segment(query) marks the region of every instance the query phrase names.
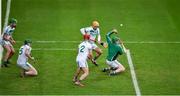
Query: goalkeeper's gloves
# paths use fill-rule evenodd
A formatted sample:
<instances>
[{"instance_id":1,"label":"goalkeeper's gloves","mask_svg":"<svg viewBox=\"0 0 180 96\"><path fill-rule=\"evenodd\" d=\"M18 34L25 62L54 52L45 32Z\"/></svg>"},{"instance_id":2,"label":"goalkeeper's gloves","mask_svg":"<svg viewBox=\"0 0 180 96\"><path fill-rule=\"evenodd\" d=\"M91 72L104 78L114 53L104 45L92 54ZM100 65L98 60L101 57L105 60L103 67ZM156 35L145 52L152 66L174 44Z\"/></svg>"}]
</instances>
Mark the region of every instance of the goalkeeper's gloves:
<instances>
[{"instance_id":1,"label":"goalkeeper's gloves","mask_svg":"<svg viewBox=\"0 0 180 96\"><path fill-rule=\"evenodd\" d=\"M107 43L101 42L100 45L101 45L105 48L109 47L108 46Z\"/></svg>"}]
</instances>

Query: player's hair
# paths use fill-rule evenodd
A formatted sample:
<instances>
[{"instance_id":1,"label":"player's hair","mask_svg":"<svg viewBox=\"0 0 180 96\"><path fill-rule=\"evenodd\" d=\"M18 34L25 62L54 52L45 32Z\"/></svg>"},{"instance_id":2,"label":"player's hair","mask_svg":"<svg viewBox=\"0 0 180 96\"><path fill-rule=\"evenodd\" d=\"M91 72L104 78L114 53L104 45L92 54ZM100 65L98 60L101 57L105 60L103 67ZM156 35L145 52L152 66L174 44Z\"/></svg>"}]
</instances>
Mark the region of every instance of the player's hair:
<instances>
[{"instance_id":1,"label":"player's hair","mask_svg":"<svg viewBox=\"0 0 180 96\"><path fill-rule=\"evenodd\" d=\"M99 22L97 21L93 21L92 24L92 26L99 26Z\"/></svg>"},{"instance_id":2,"label":"player's hair","mask_svg":"<svg viewBox=\"0 0 180 96\"><path fill-rule=\"evenodd\" d=\"M17 21L15 18L12 18L9 20L9 24L15 23L16 25Z\"/></svg>"},{"instance_id":3,"label":"player's hair","mask_svg":"<svg viewBox=\"0 0 180 96\"><path fill-rule=\"evenodd\" d=\"M27 39L24 41L24 45L26 45L30 43L31 43L33 42L29 39Z\"/></svg>"}]
</instances>

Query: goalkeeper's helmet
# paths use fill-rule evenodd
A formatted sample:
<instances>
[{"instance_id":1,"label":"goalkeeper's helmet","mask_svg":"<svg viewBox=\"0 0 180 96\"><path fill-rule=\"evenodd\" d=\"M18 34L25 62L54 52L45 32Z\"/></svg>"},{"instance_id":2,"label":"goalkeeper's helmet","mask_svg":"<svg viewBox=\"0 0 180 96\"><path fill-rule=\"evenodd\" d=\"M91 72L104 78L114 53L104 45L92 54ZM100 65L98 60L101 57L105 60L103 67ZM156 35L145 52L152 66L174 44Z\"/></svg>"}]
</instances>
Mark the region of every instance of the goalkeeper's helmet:
<instances>
[{"instance_id":1,"label":"goalkeeper's helmet","mask_svg":"<svg viewBox=\"0 0 180 96\"><path fill-rule=\"evenodd\" d=\"M112 37L112 43L117 44L118 44L118 43L120 39L119 38L115 36L116 37Z\"/></svg>"}]
</instances>

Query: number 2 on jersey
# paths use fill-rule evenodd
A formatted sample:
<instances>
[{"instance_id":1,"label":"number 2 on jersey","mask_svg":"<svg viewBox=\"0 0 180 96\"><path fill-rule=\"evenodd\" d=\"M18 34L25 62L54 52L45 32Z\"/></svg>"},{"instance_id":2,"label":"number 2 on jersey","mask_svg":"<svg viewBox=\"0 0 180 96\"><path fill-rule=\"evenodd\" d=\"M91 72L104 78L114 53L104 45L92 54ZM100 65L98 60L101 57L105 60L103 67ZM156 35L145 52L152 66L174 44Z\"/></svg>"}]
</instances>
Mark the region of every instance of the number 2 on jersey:
<instances>
[{"instance_id":1,"label":"number 2 on jersey","mask_svg":"<svg viewBox=\"0 0 180 96\"><path fill-rule=\"evenodd\" d=\"M83 44L80 48L80 52L84 52L84 50L85 46Z\"/></svg>"}]
</instances>

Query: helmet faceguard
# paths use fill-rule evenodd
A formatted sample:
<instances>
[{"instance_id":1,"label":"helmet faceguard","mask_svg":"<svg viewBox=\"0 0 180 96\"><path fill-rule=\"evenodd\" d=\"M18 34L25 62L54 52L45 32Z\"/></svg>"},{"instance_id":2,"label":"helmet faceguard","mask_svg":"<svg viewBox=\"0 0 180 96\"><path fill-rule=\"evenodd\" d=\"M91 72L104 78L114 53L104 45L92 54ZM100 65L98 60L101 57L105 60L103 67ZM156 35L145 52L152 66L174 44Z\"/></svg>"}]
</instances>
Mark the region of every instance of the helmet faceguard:
<instances>
[{"instance_id":1,"label":"helmet faceguard","mask_svg":"<svg viewBox=\"0 0 180 96\"><path fill-rule=\"evenodd\" d=\"M121 43L120 42L120 39L117 37L112 37L112 43L117 44Z\"/></svg>"}]
</instances>

